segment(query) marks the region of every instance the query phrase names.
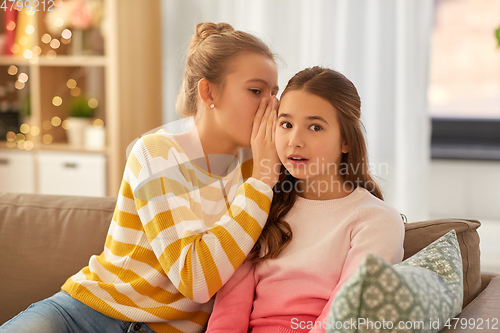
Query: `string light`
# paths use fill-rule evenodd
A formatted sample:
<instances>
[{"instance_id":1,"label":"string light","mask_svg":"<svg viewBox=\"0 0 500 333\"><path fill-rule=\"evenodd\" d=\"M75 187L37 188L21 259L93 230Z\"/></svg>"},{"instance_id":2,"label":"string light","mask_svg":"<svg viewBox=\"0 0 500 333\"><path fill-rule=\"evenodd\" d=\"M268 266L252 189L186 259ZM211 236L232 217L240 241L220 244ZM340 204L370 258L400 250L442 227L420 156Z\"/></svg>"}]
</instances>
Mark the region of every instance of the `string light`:
<instances>
[{"instance_id":1,"label":"string light","mask_svg":"<svg viewBox=\"0 0 500 333\"><path fill-rule=\"evenodd\" d=\"M52 39L51 43L50 41L50 46L54 49L55 49L59 48L61 43L60 42L58 39Z\"/></svg>"},{"instance_id":2,"label":"string light","mask_svg":"<svg viewBox=\"0 0 500 333\"><path fill-rule=\"evenodd\" d=\"M29 141L25 141L24 145L24 149L27 150L32 150L34 148L34 144L33 142L28 140Z\"/></svg>"},{"instance_id":3,"label":"string light","mask_svg":"<svg viewBox=\"0 0 500 333\"><path fill-rule=\"evenodd\" d=\"M55 106L59 106L61 105L63 101L61 97L59 96L54 96L52 100L52 104Z\"/></svg>"},{"instance_id":4,"label":"string light","mask_svg":"<svg viewBox=\"0 0 500 333\"><path fill-rule=\"evenodd\" d=\"M59 127L57 126L61 125L61 121L62 122L60 118L56 116L51 119L51 125L55 127Z\"/></svg>"},{"instance_id":5,"label":"string light","mask_svg":"<svg viewBox=\"0 0 500 333\"><path fill-rule=\"evenodd\" d=\"M33 56L33 52L29 49L28 49L24 51L23 56L23 57L27 59L31 59Z\"/></svg>"},{"instance_id":6,"label":"string light","mask_svg":"<svg viewBox=\"0 0 500 333\"><path fill-rule=\"evenodd\" d=\"M39 46L34 46L32 49L33 53L38 56L41 54L42 50Z\"/></svg>"},{"instance_id":7,"label":"string light","mask_svg":"<svg viewBox=\"0 0 500 333\"><path fill-rule=\"evenodd\" d=\"M67 82L67 86L69 89L73 89L76 88L77 84L76 80L72 79L69 79Z\"/></svg>"},{"instance_id":8,"label":"string light","mask_svg":"<svg viewBox=\"0 0 500 333\"><path fill-rule=\"evenodd\" d=\"M43 43L48 44L51 42L52 38L48 33L45 33L42 37L41 39Z\"/></svg>"},{"instance_id":9,"label":"string light","mask_svg":"<svg viewBox=\"0 0 500 333\"><path fill-rule=\"evenodd\" d=\"M26 134L30 132L30 126L27 124L23 123L20 127L20 132L24 134Z\"/></svg>"},{"instance_id":10,"label":"string light","mask_svg":"<svg viewBox=\"0 0 500 333\"><path fill-rule=\"evenodd\" d=\"M49 50L46 55L48 59L55 59L57 57L57 53L53 50Z\"/></svg>"},{"instance_id":11,"label":"string light","mask_svg":"<svg viewBox=\"0 0 500 333\"><path fill-rule=\"evenodd\" d=\"M16 143L12 141L8 142L7 141L6 145L8 148L12 148L16 147Z\"/></svg>"},{"instance_id":12,"label":"string light","mask_svg":"<svg viewBox=\"0 0 500 333\"><path fill-rule=\"evenodd\" d=\"M29 34L33 34L33 33L35 30L34 26L32 25L28 25L25 30L26 33Z\"/></svg>"},{"instance_id":13,"label":"string light","mask_svg":"<svg viewBox=\"0 0 500 333\"><path fill-rule=\"evenodd\" d=\"M57 27L62 27L64 24L64 20L60 17L56 18L54 21L54 25Z\"/></svg>"},{"instance_id":14,"label":"string light","mask_svg":"<svg viewBox=\"0 0 500 333\"><path fill-rule=\"evenodd\" d=\"M10 31L14 31L16 28L16 23L14 21L10 21L6 26L6 29Z\"/></svg>"},{"instance_id":15,"label":"string light","mask_svg":"<svg viewBox=\"0 0 500 333\"><path fill-rule=\"evenodd\" d=\"M95 119L93 123L94 127L98 128L102 128L104 125L104 121L100 119Z\"/></svg>"},{"instance_id":16,"label":"string light","mask_svg":"<svg viewBox=\"0 0 500 333\"><path fill-rule=\"evenodd\" d=\"M94 109L98 106L98 102L97 99L93 98L91 98L90 100L89 98L88 105L89 107L93 109Z\"/></svg>"},{"instance_id":17,"label":"string light","mask_svg":"<svg viewBox=\"0 0 500 333\"><path fill-rule=\"evenodd\" d=\"M50 134L46 134L44 135L43 136L42 141L44 144L48 144L52 143L53 139L51 135Z\"/></svg>"},{"instance_id":18,"label":"string light","mask_svg":"<svg viewBox=\"0 0 500 333\"><path fill-rule=\"evenodd\" d=\"M72 32L68 29L64 29L61 34L61 36L65 39L70 39L72 36Z\"/></svg>"},{"instance_id":19,"label":"string light","mask_svg":"<svg viewBox=\"0 0 500 333\"><path fill-rule=\"evenodd\" d=\"M70 93L71 93L72 96L77 97L81 94L81 89L79 87L75 87L77 88L72 89Z\"/></svg>"},{"instance_id":20,"label":"string light","mask_svg":"<svg viewBox=\"0 0 500 333\"><path fill-rule=\"evenodd\" d=\"M11 65L8 69L8 74L12 75L16 75L18 71L18 69L15 65Z\"/></svg>"},{"instance_id":21,"label":"string light","mask_svg":"<svg viewBox=\"0 0 500 333\"><path fill-rule=\"evenodd\" d=\"M20 73L18 79L21 82L26 83L28 80L28 75L25 73Z\"/></svg>"},{"instance_id":22,"label":"string light","mask_svg":"<svg viewBox=\"0 0 500 333\"><path fill-rule=\"evenodd\" d=\"M15 88L19 90L23 89L25 87L25 83L18 81L16 81L15 84Z\"/></svg>"},{"instance_id":23,"label":"string light","mask_svg":"<svg viewBox=\"0 0 500 333\"><path fill-rule=\"evenodd\" d=\"M30 132L31 135L34 136L38 136L40 133L40 128L37 126L32 126Z\"/></svg>"},{"instance_id":24,"label":"string light","mask_svg":"<svg viewBox=\"0 0 500 333\"><path fill-rule=\"evenodd\" d=\"M16 135L13 131L9 131L8 133L7 131L6 137L7 141L12 142L15 140Z\"/></svg>"},{"instance_id":25,"label":"string light","mask_svg":"<svg viewBox=\"0 0 500 333\"><path fill-rule=\"evenodd\" d=\"M71 127L71 121L67 119L63 121L62 124L62 128L66 130L70 129Z\"/></svg>"},{"instance_id":26,"label":"string light","mask_svg":"<svg viewBox=\"0 0 500 333\"><path fill-rule=\"evenodd\" d=\"M15 138L15 142L24 142L25 140L25 135L21 133L17 133L19 134L16 134Z\"/></svg>"}]
</instances>

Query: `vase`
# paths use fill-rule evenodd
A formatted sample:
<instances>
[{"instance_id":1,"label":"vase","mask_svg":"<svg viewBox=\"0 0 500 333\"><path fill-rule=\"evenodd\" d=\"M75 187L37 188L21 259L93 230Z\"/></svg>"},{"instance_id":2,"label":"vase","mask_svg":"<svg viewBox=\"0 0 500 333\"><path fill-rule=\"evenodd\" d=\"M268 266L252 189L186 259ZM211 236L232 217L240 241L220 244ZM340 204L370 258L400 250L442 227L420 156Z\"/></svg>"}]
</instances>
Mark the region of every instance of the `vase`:
<instances>
[{"instance_id":1,"label":"vase","mask_svg":"<svg viewBox=\"0 0 500 333\"><path fill-rule=\"evenodd\" d=\"M66 130L68 141L68 143L72 146L78 147L82 147L84 143L84 134L86 126L91 126L91 118L84 118L70 117L66 120L68 120L70 124Z\"/></svg>"}]
</instances>

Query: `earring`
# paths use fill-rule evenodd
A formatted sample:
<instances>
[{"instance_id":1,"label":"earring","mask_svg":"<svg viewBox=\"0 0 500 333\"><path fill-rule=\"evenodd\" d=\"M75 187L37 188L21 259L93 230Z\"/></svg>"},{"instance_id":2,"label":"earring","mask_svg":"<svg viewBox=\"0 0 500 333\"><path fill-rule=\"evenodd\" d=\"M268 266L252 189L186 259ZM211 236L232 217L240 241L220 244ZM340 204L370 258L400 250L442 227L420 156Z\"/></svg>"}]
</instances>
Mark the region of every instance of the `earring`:
<instances>
[{"instance_id":1,"label":"earring","mask_svg":"<svg viewBox=\"0 0 500 333\"><path fill-rule=\"evenodd\" d=\"M214 108L214 104L210 104L210 108L213 109Z\"/></svg>"}]
</instances>

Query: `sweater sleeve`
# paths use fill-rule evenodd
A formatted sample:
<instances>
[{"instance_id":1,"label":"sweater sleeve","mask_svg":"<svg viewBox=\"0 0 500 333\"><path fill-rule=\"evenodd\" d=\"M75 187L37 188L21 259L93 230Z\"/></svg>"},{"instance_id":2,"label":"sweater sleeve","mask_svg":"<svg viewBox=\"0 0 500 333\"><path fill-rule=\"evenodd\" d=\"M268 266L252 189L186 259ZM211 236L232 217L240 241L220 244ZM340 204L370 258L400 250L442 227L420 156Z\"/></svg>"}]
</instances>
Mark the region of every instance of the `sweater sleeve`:
<instances>
[{"instance_id":1,"label":"sweater sleeve","mask_svg":"<svg viewBox=\"0 0 500 333\"><path fill-rule=\"evenodd\" d=\"M360 212L360 218L351 231L351 247L344 263L339 281L331 294L329 299L317 321L323 323L328 316L331 305L337 292L343 284L355 271L368 253L372 253L381 257L393 264L401 262L404 254L403 246L405 227L400 215L395 211L391 209L377 209L369 212L363 211ZM325 329L318 327L309 332L313 333L325 332Z\"/></svg>"},{"instance_id":2,"label":"sweater sleeve","mask_svg":"<svg viewBox=\"0 0 500 333\"><path fill-rule=\"evenodd\" d=\"M189 194L200 190L195 186L193 170L183 165L172 141L158 134L142 137L134 146L128 158L123 181L130 185L131 198L134 202L137 213L149 242L161 266L171 281L184 296L198 303L208 302L242 263L257 240L267 219L272 197L272 189L264 183L254 178L249 178L237 188L233 201L227 204L226 213L209 229L201 217L204 209L205 199L195 200ZM219 195L224 201L225 195Z\"/></svg>"},{"instance_id":3,"label":"sweater sleeve","mask_svg":"<svg viewBox=\"0 0 500 333\"><path fill-rule=\"evenodd\" d=\"M223 333L227 332L242 333L246 333L248 329L255 291L256 284L254 275L255 263L247 262L240 266L231 278L219 291L216 295L214 308L209 321L206 333Z\"/></svg>"}]
</instances>

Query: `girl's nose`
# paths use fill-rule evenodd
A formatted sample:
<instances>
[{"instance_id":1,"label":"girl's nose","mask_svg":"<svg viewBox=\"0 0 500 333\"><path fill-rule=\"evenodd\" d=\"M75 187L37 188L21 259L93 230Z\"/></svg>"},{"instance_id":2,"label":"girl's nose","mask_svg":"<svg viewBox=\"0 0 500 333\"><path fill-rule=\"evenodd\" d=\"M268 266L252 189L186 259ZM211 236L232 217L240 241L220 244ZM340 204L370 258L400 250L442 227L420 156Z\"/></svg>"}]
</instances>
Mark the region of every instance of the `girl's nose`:
<instances>
[{"instance_id":1,"label":"girl's nose","mask_svg":"<svg viewBox=\"0 0 500 333\"><path fill-rule=\"evenodd\" d=\"M298 147L296 148L301 148L304 146L304 142L301 135L300 131L296 130L291 133L291 136L289 140L289 146L293 148Z\"/></svg>"}]
</instances>

